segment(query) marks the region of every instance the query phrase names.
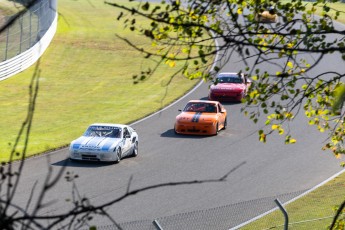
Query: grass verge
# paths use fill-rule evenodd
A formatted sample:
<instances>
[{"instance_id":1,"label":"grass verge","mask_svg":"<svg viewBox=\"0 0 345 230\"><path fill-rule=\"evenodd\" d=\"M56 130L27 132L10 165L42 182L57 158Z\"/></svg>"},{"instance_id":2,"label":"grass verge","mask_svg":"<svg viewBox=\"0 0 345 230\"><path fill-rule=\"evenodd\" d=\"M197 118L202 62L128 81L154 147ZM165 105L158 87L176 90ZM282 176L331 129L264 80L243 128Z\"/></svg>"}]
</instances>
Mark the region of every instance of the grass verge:
<instances>
[{"instance_id":1,"label":"grass verge","mask_svg":"<svg viewBox=\"0 0 345 230\"><path fill-rule=\"evenodd\" d=\"M135 44L150 46L150 42L124 29L116 20L120 10L96 0L84 1L58 0L59 19L57 32L52 42L41 58L38 68L40 72L39 81L39 88L30 138L26 151L28 156L48 151L68 145L70 141L81 135L89 124L96 122L130 123L148 115L171 103L193 87L199 80L192 81L182 76L176 76L171 81L170 76L180 67L173 68L166 66L160 67L154 76L138 84L133 84L132 74L140 73L143 67L148 67L154 64L114 35L118 34L123 37L130 37ZM29 86L36 66L33 66L22 73L0 82L0 140L0 161L7 161L15 140L27 113L29 101ZM21 138L15 151L21 153L26 143ZM22 156L18 154L17 158Z\"/></svg>"}]
</instances>

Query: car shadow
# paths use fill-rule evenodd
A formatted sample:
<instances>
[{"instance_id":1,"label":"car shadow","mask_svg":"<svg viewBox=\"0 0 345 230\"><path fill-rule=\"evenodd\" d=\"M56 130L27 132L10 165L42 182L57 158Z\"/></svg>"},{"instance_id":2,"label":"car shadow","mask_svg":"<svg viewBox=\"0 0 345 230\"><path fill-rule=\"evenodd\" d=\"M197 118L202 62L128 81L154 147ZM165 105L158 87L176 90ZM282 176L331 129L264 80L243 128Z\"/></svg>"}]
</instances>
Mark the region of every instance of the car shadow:
<instances>
[{"instance_id":1,"label":"car shadow","mask_svg":"<svg viewBox=\"0 0 345 230\"><path fill-rule=\"evenodd\" d=\"M241 102L237 102L235 101L233 102L219 102L223 105L236 105L241 104Z\"/></svg>"},{"instance_id":2,"label":"car shadow","mask_svg":"<svg viewBox=\"0 0 345 230\"><path fill-rule=\"evenodd\" d=\"M201 139L213 136L211 135L193 135L187 134L189 135L185 134L176 134L174 131L174 129L170 129L164 132L160 135L161 137L172 138L182 138L187 139L185 138L192 139Z\"/></svg>"},{"instance_id":3,"label":"car shadow","mask_svg":"<svg viewBox=\"0 0 345 230\"><path fill-rule=\"evenodd\" d=\"M221 101L219 102L223 105L234 105L241 104L241 102L235 102L237 101L229 102ZM203 97L198 100L208 100L208 97Z\"/></svg>"},{"instance_id":4,"label":"car shadow","mask_svg":"<svg viewBox=\"0 0 345 230\"><path fill-rule=\"evenodd\" d=\"M74 167L89 168L93 168L111 166L115 164L111 162L99 162L81 161L75 160L65 159L60 161L59 161L52 164L53 166L68 167Z\"/></svg>"}]
</instances>

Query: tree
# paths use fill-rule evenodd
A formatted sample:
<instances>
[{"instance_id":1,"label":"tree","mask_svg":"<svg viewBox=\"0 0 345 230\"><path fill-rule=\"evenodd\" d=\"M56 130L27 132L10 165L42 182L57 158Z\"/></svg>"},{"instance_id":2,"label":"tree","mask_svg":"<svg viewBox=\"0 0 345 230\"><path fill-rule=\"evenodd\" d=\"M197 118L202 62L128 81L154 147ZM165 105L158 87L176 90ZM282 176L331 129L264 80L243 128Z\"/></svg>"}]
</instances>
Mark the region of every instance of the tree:
<instances>
[{"instance_id":1,"label":"tree","mask_svg":"<svg viewBox=\"0 0 345 230\"><path fill-rule=\"evenodd\" d=\"M79 229L83 227L89 226L93 218L100 215L105 217L119 229L123 229L116 221L116 217L110 216L107 212L107 208L126 198L142 192L151 190L162 187L206 183L221 182L226 180L229 174L245 163L243 163L234 168L222 176L214 179L170 182L149 185L136 189L131 188L133 178L129 178L127 190L122 194L119 194L118 198L94 206L89 199L80 195L78 188L75 183L79 176L66 170L67 160L58 172L54 172L48 161L48 172L42 184L36 182L31 189L27 203L23 206L16 205L16 196L20 193L18 187L22 179L23 171L27 154L27 148L30 142L30 138L36 106L36 102L39 96L40 82L40 60L35 65L35 71L28 86L28 105L25 120L21 123L21 127L14 142L9 144L11 150L9 162L3 162L0 166L0 229ZM67 183L71 183L71 195L69 200L66 200L66 205L69 209L56 214L47 213L45 208L53 206L54 202L49 199L50 191L64 178ZM0 28L0 32L7 31L5 29L21 17L36 0L29 0L27 1L20 1L23 5L23 9L14 15ZM19 157L20 161L12 162ZM97 229L93 225L90 229Z\"/></svg>"},{"instance_id":2,"label":"tree","mask_svg":"<svg viewBox=\"0 0 345 230\"><path fill-rule=\"evenodd\" d=\"M106 3L123 10L117 19L125 24L126 28L146 38L151 39L153 48L157 46L165 48L152 51L152 47L141 47L132 43L128 38L122 38L130 45L150 58L157 60L157 65L166 64L173 67L176 62L184 62L184 66L176 72L192 79L199 77L209 82L228 60L239 57L244 65L240 71L245 72L254 82L244 102L243 113L256 123L260 116L266 116L264 129L258 131L259 141L266 142L269 134L276 133L283 136L286 144L291 144L296 142L288 127L288 123L293 121L298 113L304 112L309 124L317 127L320 132L329 132L329 139L322 149L328 149L337 157L345 153L344 144L344 112L342 108L345 93L343 81L344 72L327 68L321 71L319 69L327 58L335 57L339 60L345 61L344 29L336 27L334 22L343 12L329 6L337 0L319 0L307 3L297 0L288 1L268 0L253 0L249 1L235 0L191 0L162 1L160 5L152 2L141 2L131 7L115 2ZM257 17L273 6L278 19L276 23L263 23ZM134 76L135 82L145 79L155 72L153 67L141 72L140 77ZM133 19L132 14L151 20L150 26L145 28L137 21ZM210 61L218 51L221 56L221 62L217 62L217 66L210 73ZM219 42L213 43L214 38Z\"/></svg>"}]
</instances>

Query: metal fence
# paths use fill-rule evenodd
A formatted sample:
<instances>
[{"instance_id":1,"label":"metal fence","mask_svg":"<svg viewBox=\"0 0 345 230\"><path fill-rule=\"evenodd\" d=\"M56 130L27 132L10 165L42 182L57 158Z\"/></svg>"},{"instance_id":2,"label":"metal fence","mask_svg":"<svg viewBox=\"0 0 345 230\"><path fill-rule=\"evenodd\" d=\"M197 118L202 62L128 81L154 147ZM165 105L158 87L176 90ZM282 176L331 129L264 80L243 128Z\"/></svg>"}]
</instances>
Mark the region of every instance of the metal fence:
<instances>
[{"instance_id":1,"label":"metal fence","mask_svg":"<svg viewBox=\"0 0 345 230\"><path fill-rule=\"evenodd\" d=\"M188 230L227 230L237 226L259 215L275 208L274 197L268 197L259 199L242 202L204 210L197 210L192 212L182 213L176 215L156 218L163 230L179 230L183 229ZM158 230L153 224L153 220L146 220L144 221L137 221L124 223L120 223L120 228L113 226L98 226L96 230L118 230L122 228L124 230ZM285 202L304 192L303 190L298 192L280 195L278 197L280 201Z\"/></svg>"},{"instance_id":2,"label":"metal fence","mask_svg":"<svg viewBox=\"0 0 345 230\"><path fill-rule=\"evenodd\" d=\"M29 7L18 13L7 18L3 25L0 34L0 81L23 70L35 62L49 44L56 30L57 12L57 0L33 0ZM46 35L50 30L50 35ZM22 63L26 63L23 66Z\"/></svg>"},{"instance_id":3,"label":"metal fence","mask_svg":"<svg viewBox=\"0 0 345 230\"><path fill-rule=\"evenodd\" d=\"M283 206L289 215L289 222L288 229L292 230L296 229L301 230L326 230L332 222L335 212L334 207L340 204L345 198L345 189L341 189L339 194L339 187L344 187L344 183L336 183L332 185L327 185L317 188L317 194L308 190L301 191L253 200L232 204L226 205L219 207L178 214L170 216L158 217L153 220L141 220L122 223L118 223L118 226L112 225L98 225L96 230L179 230L183 229L188 230L263 230L276 229L281 230L286 229L284 216L277 204L276 199L283 203L288 202L299 196L301 197ZM159 224L159 228L154 224L154 220ZM301 210L304 206L309 208L305 209Z\"/></svg>"}]
</instances>

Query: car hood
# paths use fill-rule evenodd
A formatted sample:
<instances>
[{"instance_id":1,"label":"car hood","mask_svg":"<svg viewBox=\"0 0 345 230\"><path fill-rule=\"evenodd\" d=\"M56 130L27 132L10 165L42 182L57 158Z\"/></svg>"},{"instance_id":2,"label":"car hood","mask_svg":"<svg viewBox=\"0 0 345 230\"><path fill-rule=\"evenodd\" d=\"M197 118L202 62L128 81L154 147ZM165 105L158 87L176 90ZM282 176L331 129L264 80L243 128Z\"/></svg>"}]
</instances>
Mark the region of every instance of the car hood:
<instances>
[{"instance_id":1,"label":"car hood","mask_svg":"<svg viewBox=\"0 0 345 230\"><path fill-rule=\"evenodd\" d=\"M233 83L217 83L219 84L213 85L212 84L211 89L214 90L244 90L245 88L245 84Z\"/></svg>"},{"instance_id":2,"label":"car hood","mask_svg":"<svg viewBox=\"0 0 345 230\"><path fill-rule=\"evenodd\" d=\"M110 151L114 149L121 141L121 139L119 138L99 137L89 137L83 136L71 142L71 148L74 150L79 150L98 151Z\"/></svg>"},{"instance_id":3,"label":"car hood","mask_svg":"<svg viewBox=\"0 0 345 230\"><path fill-rule=\"evenodd\" d=\"M216 118L216 113L198 112L184 112L177 116L177 120L179 121L188 122L203 122L214 121Z\"/></svg>"}]
</instances>

